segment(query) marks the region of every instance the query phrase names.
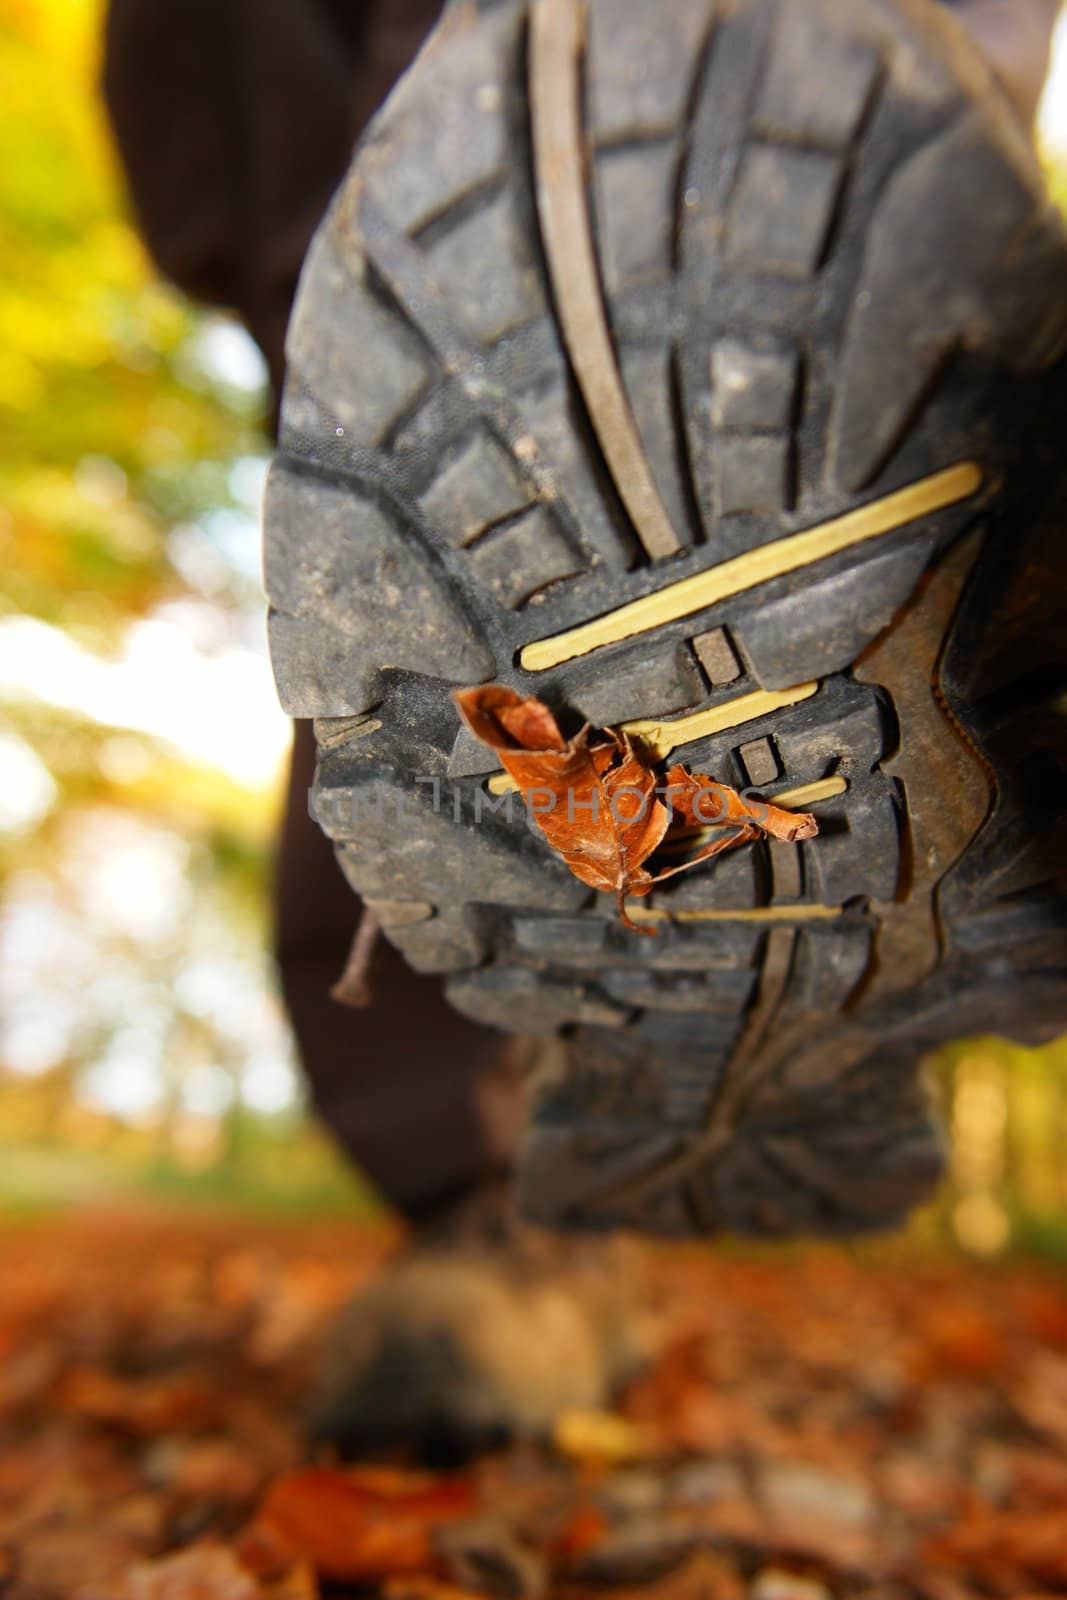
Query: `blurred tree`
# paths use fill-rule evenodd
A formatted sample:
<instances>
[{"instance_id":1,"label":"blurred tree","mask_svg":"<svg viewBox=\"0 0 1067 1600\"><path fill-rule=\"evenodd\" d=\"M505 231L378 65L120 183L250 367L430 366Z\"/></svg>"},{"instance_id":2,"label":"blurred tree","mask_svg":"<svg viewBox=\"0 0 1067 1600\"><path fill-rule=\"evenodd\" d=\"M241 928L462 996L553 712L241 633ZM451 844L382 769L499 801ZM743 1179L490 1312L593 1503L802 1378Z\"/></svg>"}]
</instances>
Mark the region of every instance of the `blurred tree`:
<instances>
[{"instance_id":1,"label":"blurred tree","mask_svg":"<svg viewBox=\"0 0 1067 1600\"><path fill-rule=\"evenodd\" d=\"M154 278L134 229L124 213L118 174L96 94L102 0L0 0L0 254L5 264L0 286L0 545L4 572L2 605L74 628L98 649L117 641L124 620L187 588L168 551L168 529L237 502L229 483L234 460L264 451L259 425L263 400L247 350L244 371L228 381L216 347L225 336Z\"/></svg>"},{"instance_id":2,"label":"blurred tree","mask_svg":"<svg viewBox=\"0 0 1067 1600\"><path fill-rule=\"evenodd\" d=\"M129 217L97 87L104 0L0 0L0 516L0 871L5 879L0 1066L17 1068L8 1093L22 1109L11 1137L44 1127L53 1135L92 1125L64 1113L72 1104L158 1125L150 1150L167 1149L192 1120L228 1128L242 1103L262 1111L292 1098L288 1038L271 988L266 950L266 885L284 732L265 664L256 513L265 462L263 364L250 340L225 317L201 313L155 276ZM25 1115L30 1086L37 1085L36 1115Z\"/></svg>"}]
</instances>

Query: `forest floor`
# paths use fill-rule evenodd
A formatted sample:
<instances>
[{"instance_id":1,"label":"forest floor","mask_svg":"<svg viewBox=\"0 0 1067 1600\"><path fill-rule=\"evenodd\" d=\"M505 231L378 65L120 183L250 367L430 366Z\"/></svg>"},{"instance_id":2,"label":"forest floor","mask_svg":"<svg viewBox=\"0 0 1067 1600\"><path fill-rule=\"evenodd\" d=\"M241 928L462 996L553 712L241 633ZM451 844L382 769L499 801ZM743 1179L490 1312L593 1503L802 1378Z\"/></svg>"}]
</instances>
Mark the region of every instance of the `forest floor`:
<instances>
[{"instance_id":1,"label":"forest floor","mask_svg":"<svg viewBox=\"0 0 1067 1600\"><path fill-rule=\"evenodd\" d=\"M208 1220L129 1210L12 1224L0 1229L0 1595L7 1600L313 1600L314 1596L369 1594L404 1600L507 1596L528 1600L962 1600L1067 1595L1067 1286L1040 1265L979 1266L949 1258L821 1248L750 1256L691 1248L657 1251L654 1269L673 1329L657 1364L636 1381L614 1412L561 1416L554 1439L498 1455L462 1472L431 1476L404 1466L339 1465L312 1455L300 1429L301 1404L321 1336L344 1299L381 1269L394 1241L379 1225Z\"/></svg>"}]
</instances>

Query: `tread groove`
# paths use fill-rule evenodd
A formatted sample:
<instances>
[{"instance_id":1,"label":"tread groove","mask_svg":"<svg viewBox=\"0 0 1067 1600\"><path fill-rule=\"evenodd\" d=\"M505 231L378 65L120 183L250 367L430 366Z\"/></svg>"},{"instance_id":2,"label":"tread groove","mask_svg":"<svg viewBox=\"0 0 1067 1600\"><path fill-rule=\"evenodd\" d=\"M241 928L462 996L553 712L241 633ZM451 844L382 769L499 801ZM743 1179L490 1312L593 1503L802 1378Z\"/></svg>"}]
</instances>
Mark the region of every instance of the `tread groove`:
<instances>
[{"instance_id":1,"label":"tread groove","mask_svg":"<svg viewBox=\"0 0 1067 1600\"><path fill-rule=\"evenodd\" d=\"M659 495L637 429L609 335L585 189L581 115L580 69L582 28L579 0L535 0L531 9L531 105L538 202L544 246L568 353L593 424L623 502L645 551L653 560L676 554L683 546Z\"/></svg>"}]
</instances>

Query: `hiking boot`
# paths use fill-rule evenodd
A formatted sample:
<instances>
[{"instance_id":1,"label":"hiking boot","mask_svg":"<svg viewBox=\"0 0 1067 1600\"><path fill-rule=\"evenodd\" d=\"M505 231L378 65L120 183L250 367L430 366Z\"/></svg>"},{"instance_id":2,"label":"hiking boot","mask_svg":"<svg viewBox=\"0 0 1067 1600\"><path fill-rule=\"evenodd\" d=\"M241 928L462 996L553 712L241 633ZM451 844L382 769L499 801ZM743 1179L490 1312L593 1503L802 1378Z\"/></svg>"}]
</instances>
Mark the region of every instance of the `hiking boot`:
<instances>
[{"instance_id":1,"label":"hiking boot","mask_svg":"<svg viewBox=\"0 0 1067 1600\"><path fill-rule=\"evenodd\" d=\"M1036 1044L1067 1025L1062 878L1067 835L1061 549L1067 415L1067 250L1024 125L956 17L926 0L501 0L453 5L367 135L310 254L290 335L290 373L266 513L273 662L285 710L317 721L316 814L388 937L420 971L446 974L450 1002L477 1021L562 1041L537 1076L517 1182L526 1213L545 1223L658 1231L847 1232L895 1224L937 1181L943 1150L918 1073L922 1053L946 1038L992 1030ZM644 753L816 817L817 837L746 844L633 900L627 929L611 897L579 882L514 802L493 752L462 727L452 691L489 682L540 698L565 726L621 727Z\"/></svg>"}]
</instances>

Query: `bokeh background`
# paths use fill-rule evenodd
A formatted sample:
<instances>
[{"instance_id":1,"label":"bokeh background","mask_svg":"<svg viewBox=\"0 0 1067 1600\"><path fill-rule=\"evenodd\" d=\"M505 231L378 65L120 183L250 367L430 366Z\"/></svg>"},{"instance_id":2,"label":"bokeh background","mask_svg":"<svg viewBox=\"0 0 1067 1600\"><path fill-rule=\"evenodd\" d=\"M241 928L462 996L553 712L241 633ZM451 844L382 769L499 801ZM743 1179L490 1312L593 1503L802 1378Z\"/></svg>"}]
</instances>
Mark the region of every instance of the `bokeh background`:
<instances>
[{"instance_id":1,"label":"bokeh background","mask_svg":"<svg viewBox=\"0 0 1067 1600\"><path fill-rule=\"evenodd\" d=\"M195 308L153 274L131 222L97 90L102 0L0 0L0 1063L0 1219L44 1208L136 1196L139 1203L369 1213L375 1197L309 1119L269 959L269 876L290 730L276 703L265 649L258 513L267 460L265 368L254 345L234 320ZM1067 1041L1032 1053L993 1039L954 1045L934 1066L955 1136L954 1170L938 1203L916 1223L915 1241L990 1255L1021 1249L1067 1255ZM1067 205L1067 23L1042 114L1042 139L1057 189Z\"/></svg>"}]
</instances>

